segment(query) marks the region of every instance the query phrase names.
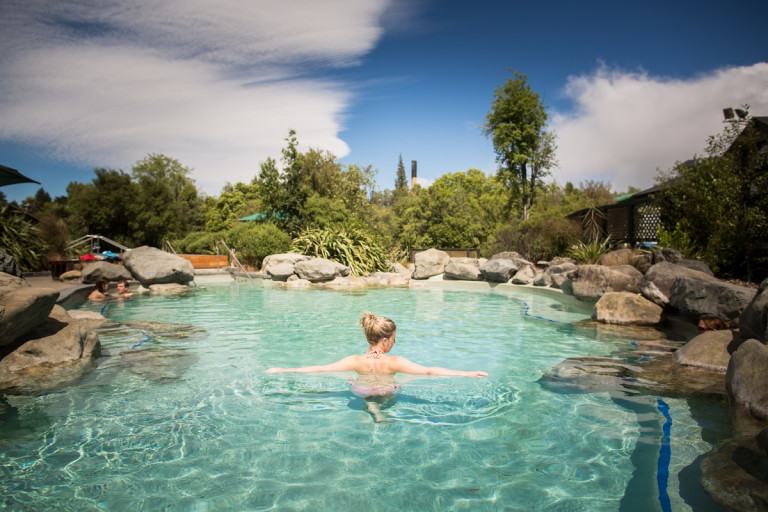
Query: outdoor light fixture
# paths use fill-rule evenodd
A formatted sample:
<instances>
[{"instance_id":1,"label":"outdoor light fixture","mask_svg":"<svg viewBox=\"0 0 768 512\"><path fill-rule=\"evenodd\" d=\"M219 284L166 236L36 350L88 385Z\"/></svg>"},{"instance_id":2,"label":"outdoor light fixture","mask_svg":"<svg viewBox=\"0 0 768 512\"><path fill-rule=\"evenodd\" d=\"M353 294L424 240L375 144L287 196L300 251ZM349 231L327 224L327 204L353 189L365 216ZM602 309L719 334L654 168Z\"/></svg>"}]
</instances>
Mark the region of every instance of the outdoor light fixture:
<instances>
[{"instance_id":1,"label":"outdoor light fixture","mask_svg":"<svg viewBox=\"0 0 768 512\"><path fill-rule=\"evenodd\" d=\"M726 121L734 118L734 109L729 107L730 108L724 108L723 111L724 118Z\"/></svg>"},{"instance_id":2,"label":"outdoor light fixture","mask_svg":"<svg viewBox=\"0 0 768 512\"><path fill-rule=\"evenodd\" d=\"M735 112L736 114L739 118L741 120L745 119L747 115L747 111L746 111L742 109L735 109Z\"/></svg>"}]
</instances>

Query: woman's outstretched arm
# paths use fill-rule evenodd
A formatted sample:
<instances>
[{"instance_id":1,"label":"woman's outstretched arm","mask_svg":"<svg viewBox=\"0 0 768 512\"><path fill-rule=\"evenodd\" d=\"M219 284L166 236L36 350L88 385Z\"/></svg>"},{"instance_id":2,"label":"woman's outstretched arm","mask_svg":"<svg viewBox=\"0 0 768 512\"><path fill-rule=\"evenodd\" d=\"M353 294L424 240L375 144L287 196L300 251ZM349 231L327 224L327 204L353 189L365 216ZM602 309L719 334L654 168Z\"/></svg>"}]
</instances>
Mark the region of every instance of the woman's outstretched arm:
<instances>
[{"instance_id":1,"label":"woman's outstretched arm","mask_svg":"<svg viewBox=\"0 0 768 512\"><path fill-rule=\"evenodd\" d=\"M469 377L471 378L486 377L488 372L480 371L466 371L456 370L439 367L427 367L420 365L400 356L393 356L393 369L398 372L411 374L424 375L448 376Z\"/></svg>"},{"instance_id":2,"label":"woman's outstretched arm","mask_svg":"<svg viewBox=\"0 0 768 512\"><path fill-rule=\"evenodd\" d=\"M356 358L353 356L349 356L336 362L325 365L317 365L293 368L282 368L276 367L265 370L265 373L311 373L334 372L338 372L354 370L356 369Z\"/></svg>"}]
</instances>

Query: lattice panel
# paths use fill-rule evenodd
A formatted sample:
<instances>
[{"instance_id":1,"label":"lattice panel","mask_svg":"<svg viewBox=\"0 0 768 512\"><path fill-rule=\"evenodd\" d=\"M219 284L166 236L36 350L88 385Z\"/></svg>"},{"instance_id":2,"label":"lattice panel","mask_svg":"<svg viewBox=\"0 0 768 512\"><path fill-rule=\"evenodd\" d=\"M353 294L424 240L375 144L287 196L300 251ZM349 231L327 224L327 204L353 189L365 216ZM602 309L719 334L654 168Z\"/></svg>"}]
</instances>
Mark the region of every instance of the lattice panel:
<instances>
[{"instance_id":1,"label":"lattice panel","mask_svg":"<svg viewBox=\"0 0 768 512\"><path fill-rule=\"evenodd\" d=\"M629 213L628 208L624 207L619 208L607 208L605 212L607 221L607 230L606 234L614 241L624 241L629 239Z\"/></svg>"},{"instance_id":2,"label":"lattice panel","mask_svg":"<svg viewBox=\"0 0 768 512\"><path fill-rule=\"evenodd\" d=\"M657 241L657 232L661 217L660 208L657 206L649 204L637 205L634 216L635 224L635 241Z\"/></svg>"}]
</instances>

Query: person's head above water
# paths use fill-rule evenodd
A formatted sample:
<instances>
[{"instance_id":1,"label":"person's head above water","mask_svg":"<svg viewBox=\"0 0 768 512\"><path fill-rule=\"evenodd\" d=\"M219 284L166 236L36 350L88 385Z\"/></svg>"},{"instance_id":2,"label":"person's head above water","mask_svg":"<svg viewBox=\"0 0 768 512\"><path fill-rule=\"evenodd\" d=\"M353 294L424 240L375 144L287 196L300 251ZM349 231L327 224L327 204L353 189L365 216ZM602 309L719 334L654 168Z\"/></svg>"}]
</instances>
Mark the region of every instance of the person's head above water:
<instances>
[{"instance_id":1,"label":"person's head above water","mask_svg":"<svg viewBox=\"0 0 768 512\"><path fill-rule=\"evenodd\" d=\"M392 338L396 331L396 325L391 319L383 316L378 316L369 312L363 312L359 322L364 330L367 341L372 346L377 345L383 338Z\"/></svg>"}]
</instances>

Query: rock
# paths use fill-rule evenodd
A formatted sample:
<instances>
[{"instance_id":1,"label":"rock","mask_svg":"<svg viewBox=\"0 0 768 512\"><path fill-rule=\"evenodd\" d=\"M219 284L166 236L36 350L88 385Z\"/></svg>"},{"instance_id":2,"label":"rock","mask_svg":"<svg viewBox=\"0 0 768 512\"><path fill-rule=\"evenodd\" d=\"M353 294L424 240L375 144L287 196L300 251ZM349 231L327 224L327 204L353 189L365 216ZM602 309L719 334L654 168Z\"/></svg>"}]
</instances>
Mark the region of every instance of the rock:
<instances>
[{"instance_id":1,"label":"rock","mask_svg":"<svg viewBox=\"0 0 768 512\"><path fill-rule=\"evenodd\" d=\"M768 420L768 370L768 347L756 340L748 339L732 354L726 373L726 388L731 402L748 409L752 415L761 420Z\"/></svg>"},{"instance_id":2,"label":"rock","mask_svg":"<svg viewBox=\"0 0 768 512\"><path fill-rule=\"evenodd\" d=\"M600 322L624 325L655 325L662 322L662 308L637 294L626 292L609 292L602 295L593 308L592 319Z\"/></svg>"},{"instance_id":3,"label":"rock","mask_svg":"<svg viewBox=\"0 0 768 512\"><path fill-rule=\"evenodd\" d=\"M70 270L59 275L58 279L61 281L69 281L80 280L82 276L81 270Z\"/></svg>"},{"instance_id":4,"label":"rock","mask_svg":"<svg viewBox=\"0 0 768 512\"><path fill-rule=\"evenodd\" d=\"M296 253L283 253L281 254L275 254L267 256L262 262L261 272L268 274L270 267L286 263L294 265L300 261L305 261L309 259L309 256Z\"/></svg>"},{"instance_id":5,"label":"rock","mask_svg":"<svg viewBox=\"0 0 768 512\"><path fill-rule=\"evenodd\" d=\"M512 284L523 285L528 285L532 284L537 275L536 269L533 265L529 265L520 269L516 272L511 280Z\"/></svg>"},{"instance_id":6,"label":"rock","mask_svg":"<svg viewBox=\"0 0 768 512\"><path fill-rule=\"evenodd\" d=\"M81 310L72 310L67 312L72 319L92 322L99 323L107 322L107 319L101 314L95 311Z\"/></svg>"},{"instance_id":7,"label":"rock","mask_svg":"<svg viewBox=\"0 0 768 512\"><path fill-rule=\"evenodd\" d=\"M734 511L763 511L768 510L768 464L765 455L761 453L756 441L753 437L741 437L727 442L717 449L709 453L701 462L701 483L703 487L712 497L716 501L727 510Z\"/></svg>"},{"instance_id":8,"label":"rock","mask_svg":"<svg viewBox=\"0 0 768 512\"><path fill-rule=\"evenodd\" d=\"M163 284L154 284L149 286L149 292L154 295L175 295L187 292L192 289L188 286L176 283L165 283Z\"/></svg>"},{"instance_id":9,"label":"rock","mask_svg":"<svg viewBox=\"0 0 768 512\"><path fill-rule=\"evenodd\" d=\"M554 258L550 261L549 266L558 266L566 264L571 264L575 266L579 263L575 259L568 257L559 257L559 256Z\"/></svg>"},{"instance_id":10,"label":"rock","mask_svg":"<svg viewBox=\"0 0 768 512\"><path fill-rule=\"evenodd\" d=\"M653 251L652 256L652 263L655 264L666 261L672 263L678 263L680 260L685 259L683 254L679 251L669 248L662 248L657 250Z\"/></svg>"},{"instance_id":11,"label":"rock","mask_svg":"<svg viewBox=\"0 0 768 512\"><path fill-rule=\"evenodd\" d=\"M764 453L768 455L768 428L764 428L756 437L755 440L758 446L762 451Z\"/></svg>"},{"instance_id":12,"label":"rock","mask_svg":"<svg viewBox=\"0 0 768 512\"><path fill-rule=\"evenodd\" d=\"M287 288L295 289L306 288L310 287L312 283L305 279L298 278L297 276L292 276L296 279L288 279L285 284Z\"/></svg>"},{"instance_id":13,"label":"rock","mask_svg":"<svg viewBox=\"0 0 768 512\"><path fill-rule=\"evenodd\" d=\"M738 326L739 317L756 295L755 290L715 280L681 276L676 278L670 291L669 304L676 309L683 315L696 322L704 315L717 316L730 323L734 327Z\"/></svg>"},{"instance_id":14,"label":"rock","mask_svg":"<svg viewBox=\"0 0 768 512\"><path fill-rule=\"evenodd\" d=\"M295 271L294 264L289 262L285 262L277 264L270 264L267 268L267 274L269 274L274 281L286 281L290 276L294 275Z\"/></svg>"},{"instance_id":15,"label":"rock","mask_svg":"<svg viewBox=\"0 0 768 512\"><path fill-rule=\"evenodd\" d=\"M742 337L747 338L754 338L764 343L768 342L768 278L761 285L757 293L741 314L739 318L739 326Z\"/></svg>"},{"instance_id":16,"label":"rock","mask_svg":"<svg viewBox=\"0 0 768 512\"><path fill-rule=\"evenodd\" d=\"M121 353L121 363L131 372L153 381L162 381L178 379L199 359L195 354L179 350L153 349L128 350Z\"/></svg>"},{"instance_id":17,"label":"rock","mask_svg":"<svg viewBox=\"0 0 768 512\"><path fill-rule=\"evenodd\" d=\"M635 266L643 260L643 255L633 249L618 249L609 252L600 257L599 264L607 266L628 265Z\"/></svg>"},{"instance_id":18,"label":"rock","mask_svg":"<svg viewBox=\"0 0 768 512\"><path fill-rule=\"evenodd\" d=\"M682 259L677 262L677 265L701 272L710 276L714 277L713 273L707 264L703 261L686 259Z\"/></svg>"},{"instance_id":19,"label":"rock","mask_svg":"<svg viewBox=\"0 0 768 512\"><path fill-rule=\"evenodd\" d=\"M728 351L728 345L734 340L734 332L730 330L721 330L717 331L707 331L695 337L675 352L672 357L675 363L711 372L725 374L731 357Z\"/></svg>"},{"instance_id":20,"label":"rock","mask_svg":"<svg viewBox=\"0 0 768 512\"><path fill-rule=\"evenodd\" d=\"M81 272L82 280L84 284L94 284L102 277L110 281L118 281L123 279L128 280L132 279L131 273L124 266L104 261L96 261L86 265Z\"/></svg>"},{"instance_id":21,"label":"rock","mask_svg":"<svg viewBox=\"0 0 768 512\"><path fill-rule=\"evenodd\" d=\"M0 272L0 346L11 344L20 337L33 330L47 319L58 298L59 294L55 289L33 288L23 279Z\"/></svg>"},{"instance_id":22,"label":"rock","mask_svg":"<svg viewBox=\"0 0 768 512\"><path fill-rule=\"evenodd\" d=\"M494 255L491 259L484 263L480 267L480 271L487 281L493 282L506 283L516 274L520 267L516 260L504 258L495 258L499 255Z\"/></svg>"},{"instance_id":23,"label":"rock","mask_svg":"<svg viewBox=\"0 0 768 512\"><path fill-rule=\"evenodd\" d=\"M413 272L403 265L397 262L390 262L388 266L389 272L394 272L400 274L410 280L412 273Z\"/></svg>"},{"instance_id":24,"label":"rock","mask_svg":"<svg viewBox=\"0 0 768 512\"><path fill-rule=\"evenodd\" d=\"M570 272L561 287L564 293L583 299L597 299L607 292L616 292L623 291L633 293L639 293L639 284L643 276L641 272L629 265L619 265L610 267L599 265L580 265L574 271Z\"/></svg>"},{"instance_id":25,"label":"rock","mask_svg":"<svg viewBox=\"0 0 768 512\"><path fill-rule=\"evenodd\" d=\"M374 272L368 277L371 281L369 284L381 286L407 286L410 280L410 273L407 275L397 272Z\"/></svg>"},{"instance_id":26,"label":"rock","mask_svg":"<svg viewBox=\"0 0 768 512\"><path fill-rule=\"evenodd\" d=\"M415 268L411 278L416 279L424 279L444 273L445 268L451 260L450 256L443 251L435 249L429 249L426 251L420 252L415 255Z\"/></svg>"},{"instance_id":27,"label":"rock","mask_svg":"<svg viewBox=\"0 0 768 512\"><path fill-rule=\"evenodd\" d=\"M578 267L575 263L568 261L564 261L560 263L550 265L540 274L534 279L533 284L535 286L550 286L554 284L554 287L560 288L565 279L566 274L577 269ZM565 258L556 258L552 261L558 260L562 260Z\"/></svg>"},{"instance_id":28,"label":"rock","mask_svg":"<svg viewBox=\"0 0 768 512\"><path fill-rule=\"evenodd\" d=\"M525 260L519 253L512 251L503 252L499 253L493 255L489 260L504 259L515 261L518 260Z\"/></svg>"},{"instance_id":29,"label":"rock","mask_svg":"<svg viewBox=\"0 0 768 512\"><path fill-rule=\"evenodd\" d=\"M47 382L64 366L97 357L100 352L100 343L97 334L83 322L72 319L61 306L55 306L47 319L33 330L17 340L18 346L0 361L0 389L12 390L33 387L37 381Z\"/></svg>"},{"instance_id":30,"label":"rock","mask_svg":"<svg viewBox=\"0 0 768 512\"><path fill-rule=\"evenodd\" d=\"M0 251L0 273L4 273L16 277L20 278L24 275L21 270L17 265L15 261L12 256L1 250Z\"/></svg>"},{"instance_id":31,"label":"rock","mask_svg":"<svg viewBox=\"0 0 768 512\"><path fill-rule=\"evenodd\" d=\"M704 272L695 270L681 265L663 261L652 266L643 277L639 285L640 292L648 299L661 306L665 307L669 305L669 297L672 286L676 278L681 276L692 277L707 280L717 280Z\"/></svg>"},{"instance_id":32,"label":"rock","mask_svg":"<svg viewBox=\"0 0 768 512\"><path fill-rule=\"evenodd\" d=\"M185 285L194 280L194 269L191 262L178 256L147 246L144 246L127 251L123 256L125 266L136 280L147 289L152 285L174 283Z\"/></svg>"},{"instance_id":33,"label":"rock","mask_svg":"<svg viewBox=\"0 0 768 512\"><path fill-rule=\"evenodd\" d=\"M446 279L456 280L479 281L483 279L483 275L480 269L480 265L478 260L474 258L452 258L445 267L444 272Z\"/></svg>"},{"instance_id":34,"label":"rock","mask_svg":"<svg viewBox=\"0 0 768 512\"><path fill-rule=\"evenodd\" d=\"M349 268L339 263L323 258L312 258L307 260L297 262L294 266L295 273L299 278L307 280L311 282L317 282L330 281L337 277L344 277L349 275Z\"/></svg>"}]
</instances>

